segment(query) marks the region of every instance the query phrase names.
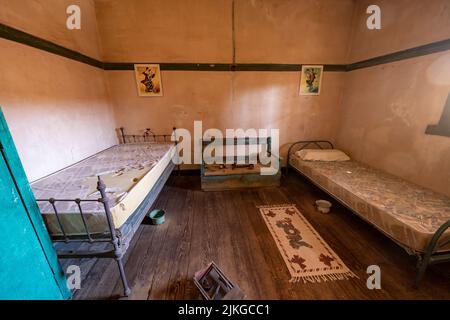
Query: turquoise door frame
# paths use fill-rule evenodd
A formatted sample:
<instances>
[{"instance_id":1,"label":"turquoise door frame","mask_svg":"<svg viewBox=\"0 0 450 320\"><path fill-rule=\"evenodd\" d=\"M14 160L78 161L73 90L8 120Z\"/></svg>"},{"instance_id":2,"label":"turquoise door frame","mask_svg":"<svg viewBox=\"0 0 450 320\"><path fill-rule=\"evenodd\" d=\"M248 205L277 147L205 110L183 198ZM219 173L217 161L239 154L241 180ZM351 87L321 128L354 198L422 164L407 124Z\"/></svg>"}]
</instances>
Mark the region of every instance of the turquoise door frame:
<instances>
[{"instance_id":1,"label":"turquoise door frame","mask_svg":"<svg viewBox=\"0 0 450 320\"><path fill-rule=\"evenodd\" d=\"M72 295L67 286L67 281L58 261L56 253L46 228L11 136L5 119L0 107L0 214L0 299L69 299Z\"/></svg>"}]
</instances>

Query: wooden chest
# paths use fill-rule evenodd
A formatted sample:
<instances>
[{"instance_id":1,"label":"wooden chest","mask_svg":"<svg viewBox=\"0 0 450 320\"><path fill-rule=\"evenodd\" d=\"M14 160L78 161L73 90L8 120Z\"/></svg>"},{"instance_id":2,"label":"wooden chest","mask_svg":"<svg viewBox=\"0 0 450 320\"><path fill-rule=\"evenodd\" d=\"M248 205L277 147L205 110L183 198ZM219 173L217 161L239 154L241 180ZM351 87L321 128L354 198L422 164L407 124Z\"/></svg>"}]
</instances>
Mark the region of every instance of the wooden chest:
<instances>
[{"instance_id":1,"label":"wooden chest","mask_svg":"<svg viewBox=\"0 0 450 320\"><path fill-rule=\"evenodd\" d=\"M281 172L279 171L273 175L262 175L261 171L265 166L259 163L252 165L248 165L248 155L246 155L244 161L247 165L237 165L238 161L238 157L234 157L236 161L232 164L221 165L219 164L207 164L202 160L201 175L201 182L202 190L207 191L212 191L227 190L247 188L278 187L280 184ZM270 136L264 139L260 138L232 139L233 145L244 144L248 145L252 143L263 144L267 144L267 151L270 155ZM207 146L211 141L203 141L203 147ZM226 162L226 155L223 162Z\"/></svg>"}]
</instances>

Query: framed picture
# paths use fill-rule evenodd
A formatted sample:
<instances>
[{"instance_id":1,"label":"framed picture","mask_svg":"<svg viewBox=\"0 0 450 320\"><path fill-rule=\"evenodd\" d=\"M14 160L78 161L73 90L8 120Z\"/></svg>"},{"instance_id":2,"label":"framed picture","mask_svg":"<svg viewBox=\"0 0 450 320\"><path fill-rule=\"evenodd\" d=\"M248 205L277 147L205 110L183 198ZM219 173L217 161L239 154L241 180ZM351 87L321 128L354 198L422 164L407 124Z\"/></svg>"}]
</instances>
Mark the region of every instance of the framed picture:
<instances>
[{"instance_id":1,"label":"framed picture","mask_svg":"<svg viewBox=\"0 0 450 320\"><path fill-rule=\"evenodd\" d=\"M155 97L163 95L160 68L159 64L134 64L136 82L139 96L148 97Z\"/></svg>"},{"instance_id":2,"label":"framed picture","mask_svg":"<svg viewBox=\"0 0 450 320\"><path fill-rule=\"evenodd\" d=\"M214 262L211 262L206 268L199 271L195 273L194 278L194 283L197 287L205 300L240 300L245 299L246 295L239 287L231 282Z\"/></svg>"},{"instance_id":3,"label":"framed picture","mask_svg":"<svg viewBox=\"0 0 450 320\"><path fill-rule=\"evenodd\" d=\"M319 95L320 93L322 80L323 70L323 66L315 65L303 65L302 68L300 84L300 90L299 95Z\"/></svg>"}]
</instances>

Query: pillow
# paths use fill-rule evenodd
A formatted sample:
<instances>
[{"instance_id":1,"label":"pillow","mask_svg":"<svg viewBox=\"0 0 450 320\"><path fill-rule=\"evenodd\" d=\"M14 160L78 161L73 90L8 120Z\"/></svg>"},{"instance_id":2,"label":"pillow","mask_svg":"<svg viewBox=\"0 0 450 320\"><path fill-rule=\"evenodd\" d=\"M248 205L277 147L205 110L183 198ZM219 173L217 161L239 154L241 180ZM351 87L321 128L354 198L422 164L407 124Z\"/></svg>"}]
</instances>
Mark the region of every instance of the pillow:
<instances>
[{"instance_id":1,"label":"pillow","mask_svg":"<svg viewBox=\"0 0 450 320\"><path fill-rule=\"evenodd\" d=\"M347 161L351 158L343 152L339 150L335 149L303 149L295 153L301 160L308 161Z\"/></svg>"}]
</instances>

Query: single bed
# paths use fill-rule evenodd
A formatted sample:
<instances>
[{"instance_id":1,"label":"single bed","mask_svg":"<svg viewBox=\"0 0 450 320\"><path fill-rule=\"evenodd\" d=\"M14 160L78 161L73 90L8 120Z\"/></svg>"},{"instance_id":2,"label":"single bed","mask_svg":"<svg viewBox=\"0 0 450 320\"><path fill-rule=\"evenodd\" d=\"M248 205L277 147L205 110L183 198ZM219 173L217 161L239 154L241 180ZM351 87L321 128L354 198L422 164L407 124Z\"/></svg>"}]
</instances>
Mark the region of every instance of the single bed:
<instances>
[{"instance_id":1,"label":"single bed","mask_svg":"<svg viewBox=\"0 0 450 320\"><path fill-rule=\"evenodd\" d=\"M332 149L333 145L326 141L301 141L292 145L288 155L288 167L293 168L323 190L381 231L407 250L408 253L416 255L420 258L419 267L426 268L427 263L436 263L450 260L450 198L414 184L361 163L353 160L332 162L322 161L304 161L297 155L297 151L308 148ZM423 273L415 280L417 285Z\"/></svg>"},{"instance_id":2,"label":"single bed","mask_svg":"<svg viewBox=\"0 0 450 320\"><path fill-rule=\"evenodd\" d=\"M125 222L135 210L155 184L171 160L174 148L173 144L165 143L131 143L114 146L59 172L31 184L32 189L37 199L86 199L97 200L100 196L97 187L97 177L101 178L105 184L114 225L116 229L120 229ZM57 209L59 221L57 218L52 204L48 202L39 202L39 207L46 223L49 233L55 237L64 237L63 230L67 236L77 236L85 234L86 230L80 215L77 202L63 202L59 201L54 204ZM83 203L83 209L86 225L92 235L100 235L109 231L102 204L96 201ZM59 223L63 225L62 229Z\"/></svg>"},{"instance_id":3,"label":"single bed","mask_svg":"<svg viewBox=\"0 0 450 320\"><path fill-rule=\"evenodd\" d=\"M113 258L117 260L123 283L125 296L131 293L123 270L122 259L133 237L144 217L149 211L171 173L174 167L172 159L175 154L175 144L170 141L170 135L151 135L147 132L143 135L126 135L121 128L121 143L31 184L32 189L52 240L56 243L59 258L83 258L88 257ZM93 244L100 242L110 243L110 248L98 250L98 245L84 251L74 250L73 242Z\"/></svg>"}]
</instances>

